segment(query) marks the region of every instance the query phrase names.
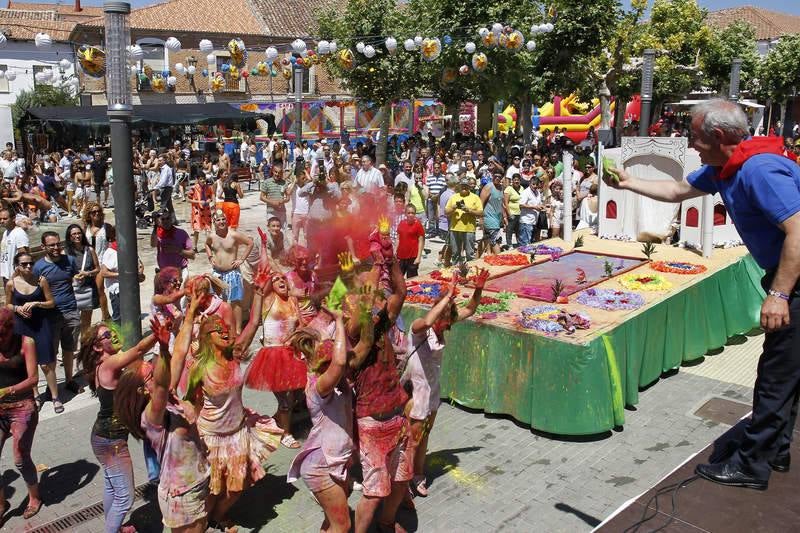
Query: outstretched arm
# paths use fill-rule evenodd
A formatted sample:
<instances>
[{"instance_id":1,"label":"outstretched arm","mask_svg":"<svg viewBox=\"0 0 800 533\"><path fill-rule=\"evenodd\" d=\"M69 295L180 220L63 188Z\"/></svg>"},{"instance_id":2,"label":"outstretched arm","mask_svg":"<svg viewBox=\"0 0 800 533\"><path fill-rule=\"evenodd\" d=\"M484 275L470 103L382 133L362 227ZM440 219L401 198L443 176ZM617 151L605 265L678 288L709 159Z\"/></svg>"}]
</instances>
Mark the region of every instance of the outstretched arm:
<instances>
[{"instance_id":1,"label":"outstretched arm","mask_svg":"<svg viewBox=\"0 0 800 533\"><path fill-rule=\"evenodd\" d=\"M321 397L325 397L331 393L344 375L346 368L347 359L345 335L345 330L341 312L323 308L323 312L326 312L335 317L336 324L336 328L332 360L324 374L320 376L316 384L317 391Z\"/></svg>"},{"instance_id":2,"label":"outstretched arm","mask_svg":"<svg viewBox=\"0 0 800 533\"><path fill-rule=\"evenodd\" d=\"M610 173L604 173L603 180L612 187L637 193L656 200L675 203L708 194L694 187L684 179L680 181L668 180L644 180L633 176L624 170L613 168ZM614 181L612 173L619 175L619 181Z\"/></svg>"},{"instance_id":3,"label":"outstretched arm","mask_svg":"<svg viewBox=\"0 0 800 533\"><path fill-rule=\"evenodd\" d=\"M261 318L263 299L263 287L255 287L253 297L253 301L251 306L249 319L247 323L240 333L236 340L234 351L234 356L241 359L246 358L249 346L250 346L261 322Z\"/></svg>"},{"instance_id":4,"label":"outstretched arm","mask_svg":"<svg viewBox=\"0 0 800 533\"><path fill-rule=\"evenodd\" d=\"M171 370L171 376L169 390L175 390L182 374L185 360L190 348L191 343L194 320L197 313L201 296L201 291L197 287L191 296L190 302L180 329L173 345L173 354L170 366Z\"/></svg>"},{"instance_id":5,"label":"outstretched arm","mask_svg":"<svg viewBox=\"0 0 800 533\"><path fill-rule=\"evenodd\" d=\"M151 334L141 340L138 344L126 351L115 354L103 362L104 371L112 371L121 370L138 359L141 359L155 344L156 340L155 335Z\"/></svg>"},{"instance_id":6,"label":"outstretched arm","mask_svg":"<svg viewBox=\"0 0 800 533\"><path fill-rule=\"evenodd\" d=\"M169 350L170 330L155 319L151 323L153 330L159 344L159 356L154 360L153 379L153 389L150 396L150 401L145 410L147 421L154 426L163 426L164 417L169 398L170 385L171 379L170 360L171 356Z\"/></svg>"},{"instance_id":7,"label":"outstretched arm","mask_svg":"<svg viewBox=\"0 0 800 533\"><path fill-rule=\"evenodd\" d=\"M479 304L484 286L489 274L488 270L482 268L475 281L475 289L471 298L465 307L459 310L456 322L464 320L468 318L474 314Z\"/></svg>"}]
</instances>

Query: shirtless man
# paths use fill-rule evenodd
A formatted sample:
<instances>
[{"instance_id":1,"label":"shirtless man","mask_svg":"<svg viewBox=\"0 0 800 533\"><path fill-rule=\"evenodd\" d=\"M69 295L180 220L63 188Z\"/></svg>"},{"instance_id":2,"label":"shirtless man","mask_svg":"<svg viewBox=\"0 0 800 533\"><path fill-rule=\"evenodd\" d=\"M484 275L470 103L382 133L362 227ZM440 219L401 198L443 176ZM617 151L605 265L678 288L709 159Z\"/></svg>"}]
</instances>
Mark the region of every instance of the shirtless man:
<instances>
[{"instance_id":1,"label":"shirtless man","mask_svg":"<svg viewBox=\"0 0 800 533\"><path fill-rule=\"evenodd\" d=\"M231 162L230 158L226 152L224 145L220 143L217 147L219 155L218 163L220 176L222 171L226 171L230 172L231 168Z\"/></svg>"},{"instance_id":2,"label":"shirtless man","mask_svg":"<svg viewBox=\"0 0 800 533\"><path fill-rule=\"evenodd\" d=\"M242 302L244 295L243 281L239 267L250 254L254 245L253 239L244 234L229 228L224 213L219 209L214 215L215 232L207 237L205 245L206 253L213 269L213 275L227 284L228 288L222 296L225 301L229 302L233 310L236 335L240 331L242 316Z\"/></svg>"}]
</instances>

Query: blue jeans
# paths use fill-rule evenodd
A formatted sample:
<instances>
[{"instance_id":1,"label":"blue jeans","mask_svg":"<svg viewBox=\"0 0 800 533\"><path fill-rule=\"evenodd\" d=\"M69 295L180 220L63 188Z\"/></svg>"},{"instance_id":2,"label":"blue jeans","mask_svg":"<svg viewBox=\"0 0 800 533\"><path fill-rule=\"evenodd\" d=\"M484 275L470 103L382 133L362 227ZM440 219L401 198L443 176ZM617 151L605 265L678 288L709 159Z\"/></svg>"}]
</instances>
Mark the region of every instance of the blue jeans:
<instances>
[{"instance_id":1,"label":"blue jeans","mask_svg":"<svg viewBox=\"0 0 800 533\"><path fill-rule=\"evenodd\" d=\"M475 232L468 232L454 231L450 230L450 243L452 255L452 263L457 264L464 260L467 261L471 261L474 257ZM462 252L464 253L465 259L461 259Z\"/></svg>"},{"instance_id":2,"label":"blue jeans","mask_svg":"<svg viewBox=\"0 0 800 533\"><path fill-rule=\"evenodd\" d=\"M518 236L519 240L519 245L524 246L530 244L535 226L534 224L519 223L519 232Z\"/></svg>"},{"instance_id":3,"label":"blue jeans","mask_svg":"<svg viewBox=\"0 0 800 533\"><path fill-rule=\"evenodd\" d=\"M153 484L157 485L160 477L160 464L156 452L152 447L148 439L144 439L142 442L143 446L144 458L149 482Z\"/></svg>"},{"instance_id":4,"label":"blue jeans","mask_svg":"<svg viewBox=\"0 0 800 533\"><path fill-rule=\"evenodd\" d=\"M95 456L103 468L104 488L103 506L105 518L105 533L117 533L122 525L133 504L134 498L134 480L132 463L126 439L110 439L91 434L91 446Z\"/></svg>"}]
</instances>

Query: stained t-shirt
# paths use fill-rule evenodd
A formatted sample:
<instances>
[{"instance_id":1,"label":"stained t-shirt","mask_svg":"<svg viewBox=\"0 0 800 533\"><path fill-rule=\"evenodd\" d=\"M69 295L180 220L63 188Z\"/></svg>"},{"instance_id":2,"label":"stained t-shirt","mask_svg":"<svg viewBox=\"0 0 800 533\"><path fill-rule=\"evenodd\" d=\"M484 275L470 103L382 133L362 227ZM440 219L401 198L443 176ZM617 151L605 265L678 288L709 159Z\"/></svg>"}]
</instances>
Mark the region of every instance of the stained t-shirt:
<instances>
[{"instance_id":1,"label":"stained t-shirt","mask_svg":"<svg viewBox=\"0 0 800 533\"><path fill-rule=\"evenodd\" d=\"M43 257L36 262L33 268L33 273L36 278L43 276L47 279L57 309L62 313L77 310L77 304L74 293L72 282L74 276L78 273L79 269L74 260L71 256L62 255L57 262L52 262Z\"/></svg>"}]
</instances>

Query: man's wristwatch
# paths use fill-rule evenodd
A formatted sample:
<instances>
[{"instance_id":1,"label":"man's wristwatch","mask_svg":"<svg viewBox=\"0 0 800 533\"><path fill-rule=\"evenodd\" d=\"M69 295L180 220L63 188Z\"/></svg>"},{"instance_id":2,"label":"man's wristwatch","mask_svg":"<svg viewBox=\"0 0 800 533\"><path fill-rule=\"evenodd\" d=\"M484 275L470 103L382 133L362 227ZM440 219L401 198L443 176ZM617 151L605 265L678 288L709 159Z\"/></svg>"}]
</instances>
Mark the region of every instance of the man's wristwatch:
<instances>
[{"instance_id":1,"label":"man's wristwatch","mask_svg":"<svg viewBox=\"0 0 800 533\"><path fill-rule=\"evenodd\" d=\"M771 296L775 297L788 302L790 298L791 297L787 294L773 289L768 290L768 295Z\"/></svg>"}]
</instances>

